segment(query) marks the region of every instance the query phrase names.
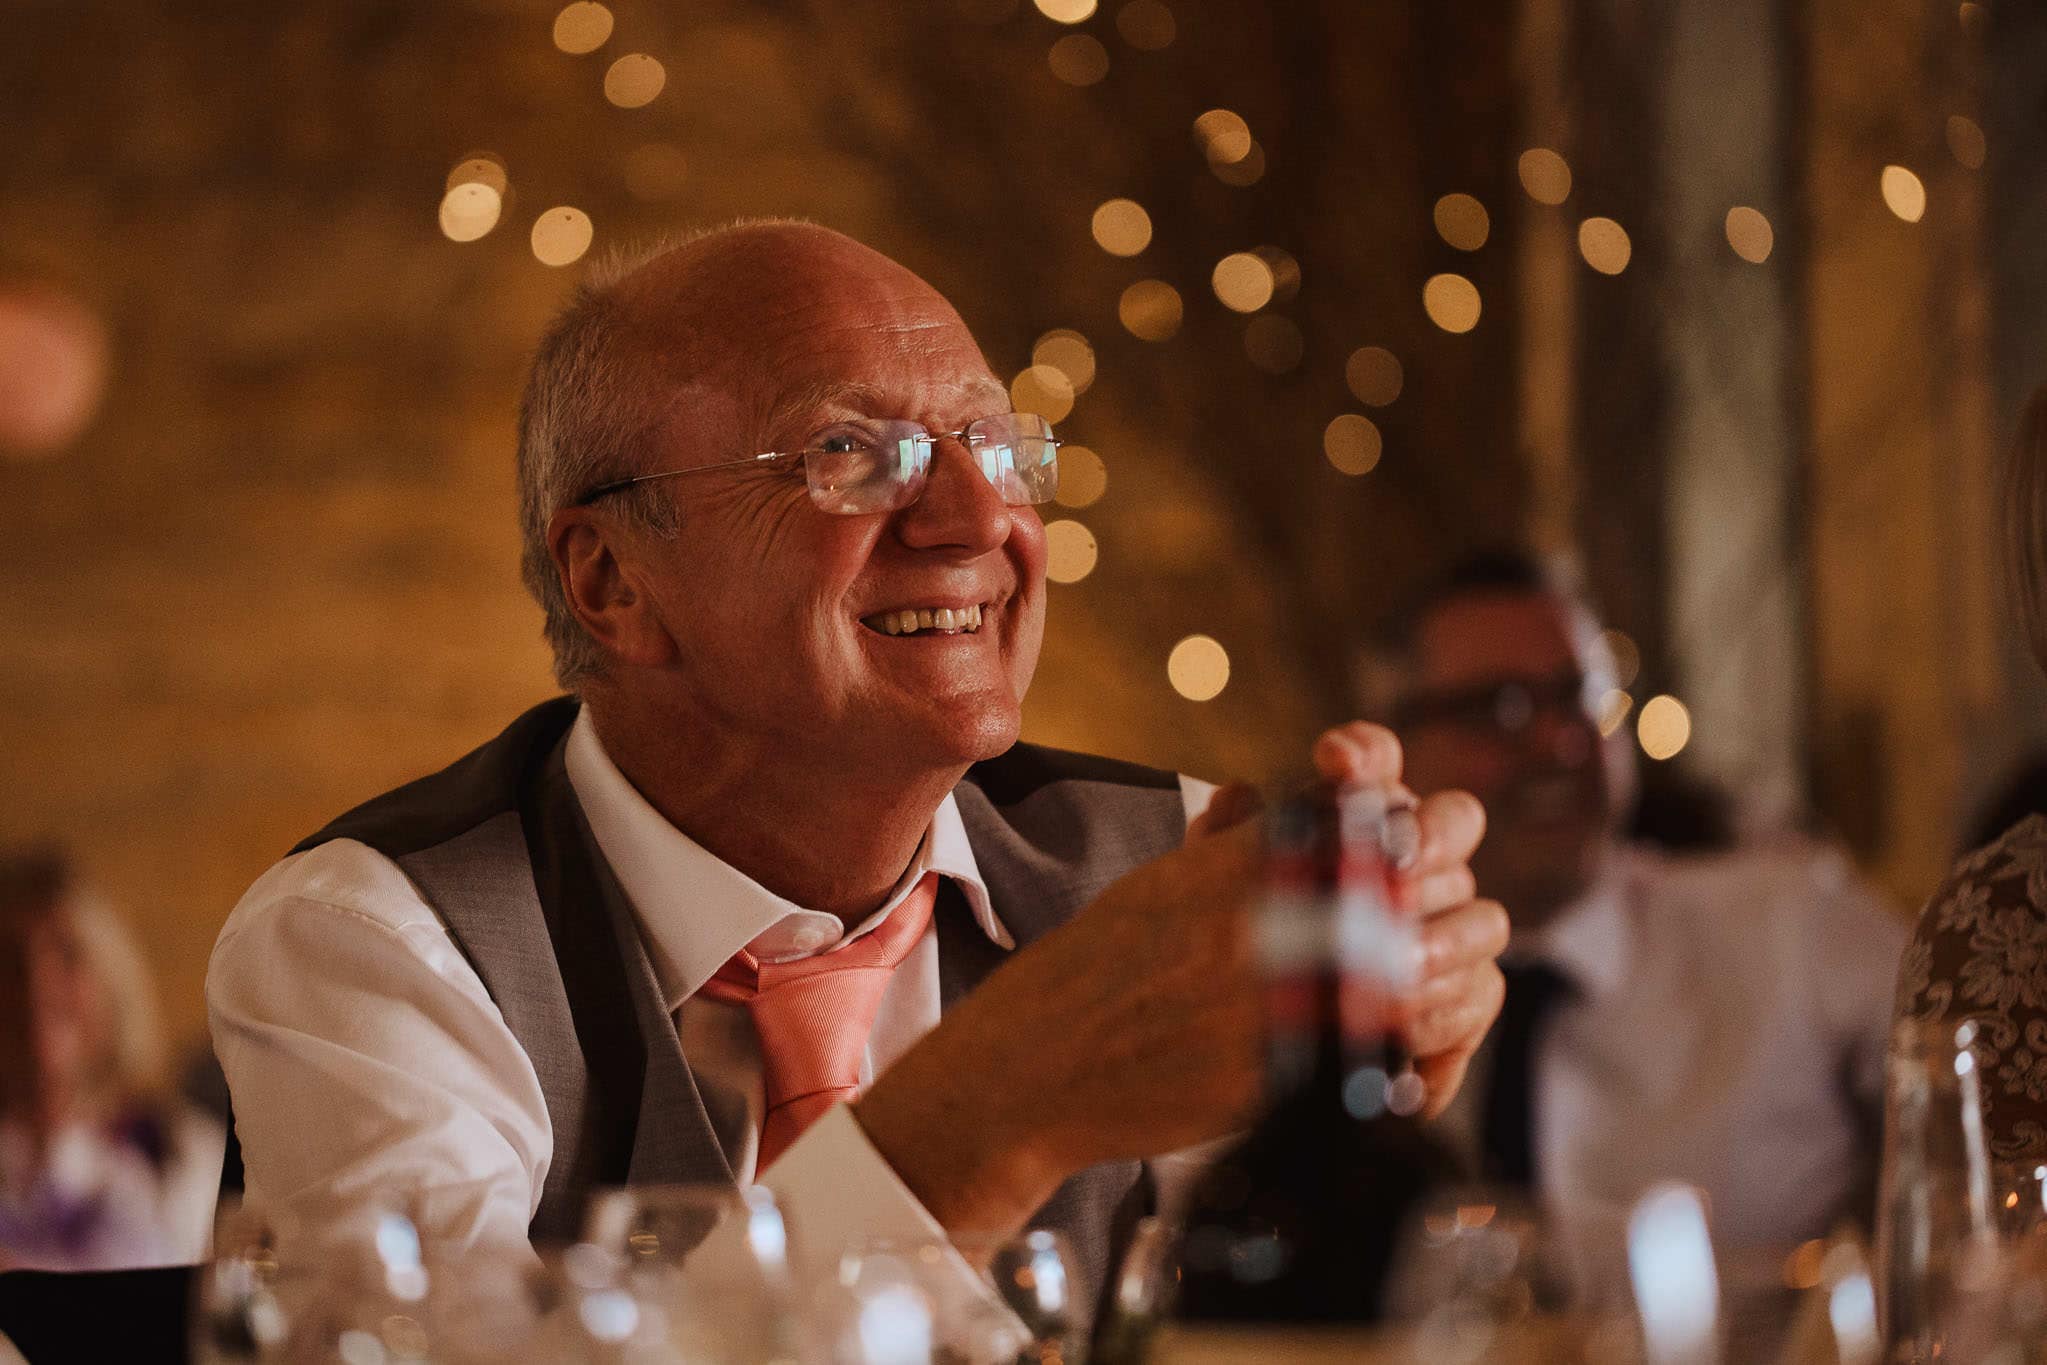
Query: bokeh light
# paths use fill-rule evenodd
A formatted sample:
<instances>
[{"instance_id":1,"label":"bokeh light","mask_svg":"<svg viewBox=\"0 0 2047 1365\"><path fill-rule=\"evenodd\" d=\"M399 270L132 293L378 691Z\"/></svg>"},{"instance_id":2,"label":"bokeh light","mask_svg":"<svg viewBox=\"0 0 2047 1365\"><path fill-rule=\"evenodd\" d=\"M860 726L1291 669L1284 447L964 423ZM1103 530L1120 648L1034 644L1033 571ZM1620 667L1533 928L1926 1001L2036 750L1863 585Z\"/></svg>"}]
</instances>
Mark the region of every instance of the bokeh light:
<instances>
[{"instance_id":1,"label":"bokeh light","mask_svg":"<svg viewBox=\"0 0 2047 1365\"><path fill-rule=\"evenodd\" d=\"M1356 476L1370 472L1379 462L1382 452L1382 436L1376 424L1362 414L1346 413L1334 418L1325 429L1323 443L1324 456L1334 468L1345 475Z\"/></svg>"},{"instance_id":2,"label":"bokeh light","mask_svg":"<svg viewBox=\"0 0 2047 1365\"><path fill-rule=\"evenodd\" d=\"M1244 160L1251 152L1255 143L1248 125L1242 117L1231 110L1218 108L1203 113L1194 120L1194 133L1205 157L1213 164L1229 164Z\"/></svg>"},{"instance_id":3,"label":"bokeh light","mask_svg":"<svg viewBox=\"0 0 2047 1365\"><path fill-rule=\"evenodd\" d=\"M1625 721L1633 705L1633 697L1626 692L1617 688L1607 691L1602 697L1598 705L1597 723L1600 734L1604 737L1613 735Z\"/></svg>"},{"instance_id":4,"label":"bokeh light","mask_svg":"<svg viewBox=\"0 0 2047 1365\"><path fill-rule=\"evenodd\" d=\"M1612 218L1592 217L1582 221L1579 227L1578 240L1581 256L1592 269L1606 275L1619 275L1625 270L1631 258L1632 246L1629 236L1623 227Z\"/></svg>"},{"instance_id":5,"label":"bokeh light","mask_svg":"<svg viewBox=\"0 0 2047 1365\"><path fill-rule=\"evenodd\" d=\"M1273 276L1270 267L1258 255L1248 252L1238 252L1227 256L1217 263L1212 273L1212 286L1219 301L1232 310L1241 313L1256 312L1271 301L1273 290Z\"/></svg>"},{"instance_id":6,"label":"bokeh light","mask_svg":"<svg viewBox=\"0 0 2047 1365\"><path fill-rule=\"evenodd\" d=\"M1300 265L1294 256L1282 248L1270 245L1255 247L1254 254L1267 265L1272 277L1272 302L1288 302L1299 294L1302 277Z\"/></svg>"},{"instance_id":7,"label":"bokeh light","mask_svg":"<svg viewBox=\"0 0 2047 1365\"><path fill-rule=\"evenodd\" d=\"M1884 167L1880 180L1881 193L1887 206L1900 219L1909 223L1917 223L1923 218L1927 205L1925 186L1918 176L1905 167L1893 164Z\"/></svg>"},{"instance_id":8,"label":"bokeh light","mask_svg":"<svg viewBox=\"0 0 2047 1365\"><path fill-rule=\"evenodd\" d=\"M1729 210L1725 220L1725 231L1728 242L1736 254L1746 261L1760 264L1768 259L1774 249L1774 231L1769 219L1760 211L1750 206L1738 206Z\"/></svg>"},{"instance_id":9,"label":"bokeh light","mask_svg":"<svg viewBox=\"0 0 2047 1365\"><path fill-rule=\"evenodd\" d=\"M643 107L658 97L667 82L665 68L655 57L644 53L635 53L619 58L607 71L604 83L604 95L615 106L628 109Z\"/></svg>"},{"instance_id":10,"label":"bokeh light","mask_svg":"<svg viewBox=\"0 0 2047 1365\"><path fill-rule=\"evenodd\" d=\"M1058 467L1058 488L1055 496L1058 503L1069 508L1082 508L1092 505L1106 494L1107 474L1105 463L1094 451L1084 446L1068 444L1060 447L1057 453Z\"/></svg>"},{"instance_id":11,"label":"bokeh light","mask_svg":"<svg viewBox=\"0 0 2047 1365\"><path fill-rule=\"evenodd\" d=\"M1177 36L1177 25L1172 11L1160 0L1132 0L1120 8L1116 16L1116 26L1124 41L1134 48L1145 51L1160 51L1171 45Z\"/></svg>"},{"instance_id":12,"label":"bokeh light","mask_svg":"<svg viewBox=\"0 0 2047 1365\"><path fill-rule=\"evenodd\" d=\"M1212 700L1226 688L1230 673L1230 659L1224 647L1210 636L1197 634L1185 637L1174 646L1167 663L1168 678L1175 691L1190 701Z\"/></svg>"},{"instance_id":13,"label":"bokeh light","mask_svg":"<svg viewBox=\"0 0 2047 1365\"><path fill-rule=\"evenodd\" d=\"M1951 153L1958 163L1971 170L1981 169L1987 158L1987 141L1980 125L1966 116L1957 114L1950 117L1946 125L1946 141Z\"/></svg>"},{"instance_id":14,"label":"bokeh light","mask_svg":"<svg viewBox=\"0 0 2047 1365\"><path fill-rule=\"evenodd\" d=\"M1062 371L1050 365L1033 364L1019 373L1009 386L1013 409L1020 413L1036 413L1055 425L1071 414L1075 400L1075 387Z\"/></svg>"},{"instance_id":15,"label":"bokeh light","mask_svg":"<svg viewBox=\"0 0 2047 1365\"><path fill-rule=\"evenodd\" d=\"M1075 24L1083 22L1092 16L1097 8L1097 0L1034 0L1038 10L1048 18L1060 23Z\"/></svg>"},{"instance_id":16,"label":"bokeh light","mask_svg":"<svg viewBox=\"0 0 2047 1365\"><path fill-rule=\"evenodd\" d=\"M1247 357L1255 367L1268 374L1278 375L1290 372L1299 366L1305 353L1305 339L1299 327L1290 319L1274 314L1265 314L1251 320L1245 329L1244 346Z\"/></svg>"},{"instance_id":17,"label":"bokeh light","mask_svg":"<svg viewBox=\"0 0 2047 1365\"><path fill-rule=\"evenodd\" d=\"M560 51L573 55L582 55L594 51L608 40L613 31L614 21L612 13L605 5L588 0L566 5L557 15L553 27L553 42Z\"/></svg>"},{"instance_id":18,"label":"bokeh light","mask_svg":"<svg viewBox=\"0 0 2047 1365\"><path fill-rule=\"evenodd\" d=\"M640 145L627 154L622 167L625 186L633 197L645 202L667 202L680 198L686 186L688 159L680 148L668 143L653 142Z\"/></svg>"},{"instance_id":19,"label":"bokeh light","mask_svg":"<svg viewBox=\"0 0 2047 1365\"><path fill-rule=\"evenodd\" d=\"M508 169L502 158L491 152L473 153L456 164L445 180L444 189L451 190L461 185L474 183L487 186L503 198L509 191Z\"/></svg>"},{"instance_id":20,"label":"bokeh light","mask_svg":"<svg viewBox=\"0 0 2047 1365\"><path fill-rule=\"evenodd\" d=\"M582 210L569 206L559 206L546 211L536 219L531 234L531 248L536 258L546 265L556 267L572 264L583 256L590 246L594 233L592 221Z\"/></svg>"},{"instance_id":21,"label":"bokeh light","mask_svg":"<svg viewBox=\"0 0 2047 1365\"><path fill-rule=\"evenodd\" d=\"M1616 628L1608 628L1601 631L1601 642L1614 668L1613 686L1618 689L1626 689L1632 686L1639 673L1641 662L1640 649L1631 636Z\"/></svg>"},{"instance_id":22,"label":"bokeh light","mask_svg":"<svg viewBox=\"0 0 2047 1365\"><path fill-rule=\"evenodd\" d=\"M0 288L0 353L10 358L0 369L0 458L25 461L52 457L66 448L86 430L106 391L109 349L105 326L97 315L75 297L48 285L34 284Z\"/></svg>"},{"instance_id":23,"label":"bokeh light","mask_svg":"<svg viewBox=\"0 0 2047 1365\"><path fill-rule=\"evenodd\" d=\"M1245 156L1234 162L1210 162L1211 172L1223 183L1235 187L1246 187L1255 183L1263 177L1266 169L1266 159L1262 145L1254 141Z\"/></svg>"},{"instance_id":24,"label":"bokeh light","mask_svg":"<svg viewBox=\"0 0 2047 1365\"><path fill-rule=\"evenodd\" d=\"M1169 284L1154 278L1137 281L1122 292L1118 307L1119 319L1127 330L1140 339L1164 342L1176 333L1182 321L1183 303L1179 292Z\"/></svg>"},{"instance_id":25,"label":"bokeh light","mask_svg":"<svg viewBox=\"0 0 2047 1365\"><path fill-rule=\"evenodd\" d=\"M1470 194L1454 193L1439 198L1434 206L1433 219L1438 235L1453 248L1474 253L1486 243L1490 232L1489 215L1481 202Z\"/></svg>"},{"instance_id":26,"label":"bokeh light","mask_svg":"<svg viewBox=\"0 0 2047 1365\"><path fill-rule=\"evenodd\" d=\"M1391 351L1379 346L1367 346L1353 352L1346 363L1345 372L1346 384L1359 401L1370 406L1385 407L1397 400L1404 386L1404 372L1401 363Z\"/></svg>"},{"instance_id":27,"label":"bokeh light","mask_svg":"<svg viewBox=\"0 0 2047 1365\"><path fill-rule=\"evenodd\" d=\"M1644 753L1654 760L1669 760L1685 748L1691 736L1691 719L1687 708L1675 698L1668 695L1657 695L1644 704L1637 719L1637 736Z\"/></svg>"},{"instance_id":28,"label":"bokeh light","mask_svg":"<svg viewBox=\"0 0 2047 1365\"><path fill-rule=\"evenodd\" d=\"M1070 329L1054 329L1042 335L1033 346L1032 363L1037 366L1048 366L1062 372L1075 394L1085 393L1093 382L1096 370L1096 358L1092 347L1083 333Z\"/></svg>"},{"instance_id":29,"label":"bokeh light","mask_svg":"<svg viewBox=\"0 0 2047 1365\"><path fill-rule=\"evenodd\" d=\"M1150 216L1138 203L1126 198L1107 200L1094 211L1091 224L1092 233L1097 244L1112 255L1127 257L1141 253L1150 243L1153 230Z\"/></svg>"},{"instance_id":30,"label":"bokeh light","mask_svg":"<svg viewBox=\"0 0 2047 1365\"><path fill-rule=\"evenodd\" d=\"M1982 4L1972 0L1964 0L1959 7L1958 19L1965 33L1972 38L1982 38L1987 28L1987 12Z\"/></svg>"},{"instance_id":31,"label":"bokeh light","mask_svg":"<svg viewBox=\"0 0 2047 1365\"><path fill-rule=\"evenodd\" d=\"M452 241L463 243L479 240L493 230L500 218L503 202L500 192L485 183L471 181L455 185L446 191L439 207L439 223L442 233Z\"/></svg>"},{"instance_id":32,"label":"bokeh light","mask_svg":"<svg viewBox=\"0 0 2047 1365\"><path fill-rule=\"evenodd\" d=\"M1424 285L1423 298L1424 308L1432 322L1445 331L1457 334L1469 332L1477 326L1483 309L1478 288L1468 279L1453 272L1432 276Z\"/></svg>"},{"instance_id":33,"label":"bokeh light","mask_svg":"<svg viewBox=\"0 0 2047 1365\"><path fill-rule=\"evenodd\" d=\"M1084 579L1095 568L1098 558L1098 547L1095 537L1087 527L1075 520L1063 519L1046 523L1044 530L1046 541L1046 576L1056 583L1071 584Z\"/></svg>"},{"instance_id":34,"label":"bokeh light","mask_svg":"<svg viewBox=\"0 0 2047 1365\"><path fill-rule=\"evenodd\" d=\"M1560 205L1568 198L1572 187L1572 175L1569 165L1561 155L1547 148L1533 148L1522 153L1517 164L1518 175L1526 193L1538 202L1549 205Z\"/></svg>"},{"instance_id":35,"label":"bokeh light","mask_svg":"<svg viewBox=\"0 0 2047 1365\"><path fill-rule=\"evenodd\" d=\"M1070 34L1053 42L1048 54L1048 62L1055 77L1068 84L1078 87L1091 86L1100 82L1108 75L1110 64L1108 50L1098 39L1088 34Z\"/></svg>"}]
</instances>

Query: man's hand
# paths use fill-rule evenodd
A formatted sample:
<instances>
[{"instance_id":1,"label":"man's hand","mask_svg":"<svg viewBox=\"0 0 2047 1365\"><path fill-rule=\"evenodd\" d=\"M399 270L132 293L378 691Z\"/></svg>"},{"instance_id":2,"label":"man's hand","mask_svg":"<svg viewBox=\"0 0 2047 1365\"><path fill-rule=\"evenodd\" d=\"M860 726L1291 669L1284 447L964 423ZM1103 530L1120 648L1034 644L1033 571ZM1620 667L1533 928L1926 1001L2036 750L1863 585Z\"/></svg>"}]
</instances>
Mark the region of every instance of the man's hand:
<instances>
[{"instance_id":1,"label":"man's hand","mask_svg":"<svg viewBox=\"0 0 2047 1365\"><path fill-rule=\"evenodd\" d=\"M1243 912L1263 878L1254 793L1228 786L1190 827L1185 846L1124 876L1067 924L1005 962L876 1083L856 1109L876 1148L939 1221L953 1231L1001 1232L1017 1228L1067 1175L1103 1160L1157 1155L1225 1135L1251 1119L1260 1094L1258 994ZM1475 901L1467 861L1483 830L1483 814L1470 796L1452 792L1418 807L1419 852L1409 874L1423 926L1416 984L1396 1012L1437 1111L1453 1092L1504 994L1494 958L1506 942L1506 917L1497 905ZM1399 788L1398 741L1378 727L1351 725L1325 734L1314 748L1315 767L1327 778Z\"/></svg>"}]
</instances>

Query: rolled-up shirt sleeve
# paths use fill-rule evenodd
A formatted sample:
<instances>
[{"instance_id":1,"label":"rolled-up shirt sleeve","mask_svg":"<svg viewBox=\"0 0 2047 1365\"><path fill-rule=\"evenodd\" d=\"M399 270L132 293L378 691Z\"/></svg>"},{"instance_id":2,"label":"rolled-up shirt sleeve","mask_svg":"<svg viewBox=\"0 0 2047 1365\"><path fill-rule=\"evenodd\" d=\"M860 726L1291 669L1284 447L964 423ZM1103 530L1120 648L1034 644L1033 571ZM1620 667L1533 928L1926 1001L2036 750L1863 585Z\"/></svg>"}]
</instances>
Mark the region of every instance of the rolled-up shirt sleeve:
<instances>
[{"instance_id":1,"label":"rolled-up shirt sleeve","mask_svg":"<svg viewBox=\"0 0 2047 1365\"><path fill-rule=\"evenodd\" d=\"M226 923L208 966L207 999L214 1044L231 1090L246 1168L246 1196L289 1229L320 1236L345 1232L363 1212L390 1198L416 1217L425 1236L456 1247L525 1241L551 1157L551 1130L537 1075L475 972L398 866L359 843L336 841L283 860L252 887Z\"/></svg>"}]
</instances>

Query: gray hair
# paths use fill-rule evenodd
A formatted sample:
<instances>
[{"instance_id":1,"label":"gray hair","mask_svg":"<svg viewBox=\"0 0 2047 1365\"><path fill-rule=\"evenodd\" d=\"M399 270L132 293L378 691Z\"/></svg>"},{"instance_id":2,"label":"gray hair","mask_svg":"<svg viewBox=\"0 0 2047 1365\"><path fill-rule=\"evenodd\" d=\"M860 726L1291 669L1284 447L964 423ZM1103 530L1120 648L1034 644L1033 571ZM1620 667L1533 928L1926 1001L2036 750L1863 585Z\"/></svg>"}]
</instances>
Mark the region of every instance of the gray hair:
<instances>
[{"instance_id":1,"label":"gray hair","mask_svg":"<svg viewBox=\"0 0 2047 1365\"><path fill-rule=\"evenodd\" d=\"M544 611L543 635L552 650L556 680L572 692L586 679L603 676L606 661L599 646L574 616L545 537L553 515L603 483L642 473L641 452L654 418L653 403L636 375L622 284L652 260L709 238L746 228L797 223L797 219L759 218L736 220L608 254L594 266L541 337L520 408L517 460L523 583ZM655 490L641 485L612 495L611 504L631 528L653 535L673 536L680 526L672 504Z\"/></svg>"}]
</instances>

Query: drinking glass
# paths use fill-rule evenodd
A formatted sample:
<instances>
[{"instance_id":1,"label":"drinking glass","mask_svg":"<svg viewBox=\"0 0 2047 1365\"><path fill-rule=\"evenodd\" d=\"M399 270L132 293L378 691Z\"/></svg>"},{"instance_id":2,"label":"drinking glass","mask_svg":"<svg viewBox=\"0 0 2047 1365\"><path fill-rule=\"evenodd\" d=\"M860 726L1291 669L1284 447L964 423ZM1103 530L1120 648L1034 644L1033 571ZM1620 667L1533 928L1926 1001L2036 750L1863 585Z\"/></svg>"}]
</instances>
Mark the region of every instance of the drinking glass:
<instances>
[{"instance_id":1,"label":"drinking glass","mask_svg":"<svg viewBox=\"0 0 2047 1365\"><path fill-rule=\"evenodd\" d=\"M1884 1138L1878 1205L1879 1310L1886 1362L1907 1365L1952 1358L1949 1337L1968 1310L1968 1299L1989 1289L1996 1276L1997 1235L1992 1210L1992 1177L1984 1131L1974 1025L1905 1019L1895 1027L1888 1054Z\"/></svg>"},{"instance_id":2,"label":"drinking glass","mask_svg":"<svg viewBox=\"0 0 2047 1365\"><path fill-rule=\"evenodd\" d=\"M584 1243L614 1257L622 1268L620 1288L648 1314L676 1354L687 1360L704 1359L739 1365L776 1365L797 1360L799 1348L794 1296L789 1277L789 1229L767 1188L716 1185L637 1186L600 1192L593 1197L585 1220Z\"/></svg>"},{"instance_id":3,"label":"drinking glass","mask_svg":"<svg viewBox=\"0 0 2047 1365\"><path fill-rule=\"evenodd\" d=\"M1171 1310L1177 1270L1173 1255L1176 1229L1164 1219L1150 1215L1136 1223L1131 1240L1116 1271L1114 1286L1107 1308L1108 1318L1097 1335L1094 1365L1139 1365L1147 1356L1152 1339Z\"/></svg>"},{"instance_id":4,"label":"drinking glass","mask_svg":"<svg viewBox=\"0 0 2047 1365\"><path fill-rule=\"evenodd\" d=\"M279 1358L290 1326L277 1292L278 1266L275 1229L258 1208L229 1197L222 1200L215 1217L212 1256L196 1278L189 1339L190 1357L197 1365L219 1365Z\"/></svg>"},{"instance_id":5,"label":"drinking glass","mask_svg":"<svg viewBox=\"0 0 2047 1365\"><path fill-rule=\"evenodd\" d=\"M908 1284L929 1310L932 1358L961 1365L1017 1365L1021 1362L1074 1365L1085 1359L1087 1304L1082 1303L1074 1255L1064 1235L1048 1229L1033 1229L1015 1236L959 1234L946 1242L869 1241L850 1250L841 1258L838 1288L857 1302ZM979 1287L966 1279L964 1264L982 1267ZM837 1313L843 1319L847 1310L843 1302Z\"/></svg>"}]
</instances>

